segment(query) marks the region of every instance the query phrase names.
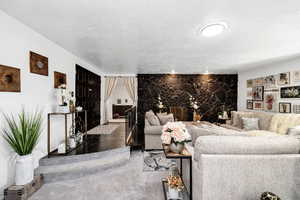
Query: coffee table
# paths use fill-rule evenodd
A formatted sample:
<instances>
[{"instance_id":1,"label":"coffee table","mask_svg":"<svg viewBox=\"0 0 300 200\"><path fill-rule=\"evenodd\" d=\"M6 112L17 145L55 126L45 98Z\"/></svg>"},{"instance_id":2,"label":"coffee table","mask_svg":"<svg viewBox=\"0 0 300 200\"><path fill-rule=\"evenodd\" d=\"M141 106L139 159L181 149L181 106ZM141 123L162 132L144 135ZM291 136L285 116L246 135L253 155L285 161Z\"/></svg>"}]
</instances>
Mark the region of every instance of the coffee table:
<instances>
[{"instance_id":1,"label":"coffee table","mask_svg":"<svg viewBox=\"0 0 300 200\"><path fill-rule=\"evenodd\" d=\"M166 158L169 159L179 159L180 161L180 173L181 179L183 174L182 171L182 160L185 159L189 160L190 164L190 191L188 196L191 197L188 199L192 200L192 166L192 156L190 152L185 148L184 149L182 153L183 154L172 153L174 152L168 152L170 151L166 148L167 146L168 145L163 145L163 150ZM165 186L166 183L163 178L162 182L165 195L166 200L167 199L166 195L166 191ZM185 189L186 191L186 186ZM183 179L182 180L183 182Z\"/></svg>"}]
</instances>

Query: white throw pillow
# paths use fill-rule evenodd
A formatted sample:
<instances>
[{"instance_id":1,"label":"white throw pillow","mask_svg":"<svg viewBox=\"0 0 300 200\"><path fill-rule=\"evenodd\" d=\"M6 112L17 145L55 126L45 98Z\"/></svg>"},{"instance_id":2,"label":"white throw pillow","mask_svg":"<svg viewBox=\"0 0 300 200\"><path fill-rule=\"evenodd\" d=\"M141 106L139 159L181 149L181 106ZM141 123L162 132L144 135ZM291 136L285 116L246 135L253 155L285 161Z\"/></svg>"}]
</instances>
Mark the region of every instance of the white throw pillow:
<instances>
[{"instance_id":1,"label":"white throw pillow","mask_svg":"<svg viewBox=\"0 0 300 200\"><path fill-rule=\"evenodd\" d=\"M145 115L146 118L150 124L150 125L155 126L160 126L160 122L158 118L151 109L150 111L146 112Z\"/></svg>"},{"instance_id":2,"label":"white throw pillow","mask_svg":"<svg viewBox=\"0 0 300 200\"><path fill-rule=\"evenodd\" d=\"M246 130L259 130L259 119L257 118L242 118L243 125L243 129Z\"/></svg>"},{"instance_id":3,"label":"white throw pillow","mask_svg":"<svg viewBox=\"0 0 300 200\"><path fill-rule=\"evenodd\" d=\"M158 117L160 121L160 124L163 125L167 124L169 122L174 122L174 118L173 114L169 114L165 115L157 114Z\"/></svg>"},{"instance_id":4,"label":"white throw pillow","mask_svg":"<svg viewBox=\"0 0 300 200\"><path fill-rule=\"evenodd\" d=\"M295 136L299 136L300 134L300 126L296 126L296 127L289 128L288 131L288 135Z\"/></svg>"}]
</instances>

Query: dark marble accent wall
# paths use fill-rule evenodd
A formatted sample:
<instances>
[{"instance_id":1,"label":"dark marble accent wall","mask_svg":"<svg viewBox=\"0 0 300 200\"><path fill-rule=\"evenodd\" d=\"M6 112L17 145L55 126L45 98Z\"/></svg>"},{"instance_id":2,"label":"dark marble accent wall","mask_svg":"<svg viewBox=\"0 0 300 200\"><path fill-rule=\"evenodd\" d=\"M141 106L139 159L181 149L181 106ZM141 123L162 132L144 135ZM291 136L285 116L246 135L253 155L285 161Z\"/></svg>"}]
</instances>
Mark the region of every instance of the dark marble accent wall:
<instances>
[{"instance_id":1,"label":"dark marble accent wall","mask_svg":"<svg viewBox=\"0 0 300 200\"><path fill-rule=\"evenodd\" d=\"M237 110L237 86L238 78L236 74L224 75L182 75L177 74L173 75L169 74L138 74L138 118L139 136L143 138L144 120L145 112L151 109L157 112L157 101L158 95L160 95L165 106L181 106L189 108L189 94L193 95L196 98L200 105L200 109L201 113L206 113L202 119L213 122L217 121L217 116L218 112L222 111L222 106L225 105L228 110Z\"/></svg>"}]
</instances>

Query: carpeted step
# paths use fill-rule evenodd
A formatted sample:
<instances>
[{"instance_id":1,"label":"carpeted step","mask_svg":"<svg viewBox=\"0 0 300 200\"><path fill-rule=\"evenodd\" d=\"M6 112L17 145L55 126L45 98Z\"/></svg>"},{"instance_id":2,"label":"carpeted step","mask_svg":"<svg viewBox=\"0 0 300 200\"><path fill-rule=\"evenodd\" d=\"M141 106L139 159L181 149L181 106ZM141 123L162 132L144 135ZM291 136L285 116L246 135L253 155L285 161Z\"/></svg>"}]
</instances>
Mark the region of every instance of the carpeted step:
<instances>
[{"instance_id":1,"label":"carpeted step","mask_svg":"<svg viewBox=\"0 0 300 200\"><path fill-rule=\"evenodd\" d=\"M129 160L130 156L130 147L125 147L101 152L86 154L69 156L65 156L49 158L44 158L40 160L40 165L34 173L38 174L42 173L44 175L44 179L45 183L53 182L57 181L75 179L85 176L101 172L105 170L113 167L117 167L125 163Z\"/></svg>"}]
</instances>

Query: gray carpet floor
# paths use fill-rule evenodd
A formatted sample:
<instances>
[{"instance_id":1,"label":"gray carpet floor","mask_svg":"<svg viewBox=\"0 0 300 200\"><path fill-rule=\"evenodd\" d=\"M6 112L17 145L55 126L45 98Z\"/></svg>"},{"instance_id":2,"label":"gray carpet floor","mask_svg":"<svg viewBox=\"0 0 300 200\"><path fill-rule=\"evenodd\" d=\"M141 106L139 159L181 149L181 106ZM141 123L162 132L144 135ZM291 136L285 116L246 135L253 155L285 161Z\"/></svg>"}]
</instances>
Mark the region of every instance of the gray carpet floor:
<instances>
[{"instance_id":1,"label":"gray carpet floor","mask_svg":"<svg viewBox=\"0 0 300 200\"><path fill-rule=\"evenodd\" d=\"M107 170L100 173L84 177L78 179L46 184L29 199L32 200L70 200L68 199L77 200L164 200L161 182L161 178L167 176L169 172L143 172L143 152L134 152L131 156L130 161L125 165Z\"/></svg>"}]
</instances>

